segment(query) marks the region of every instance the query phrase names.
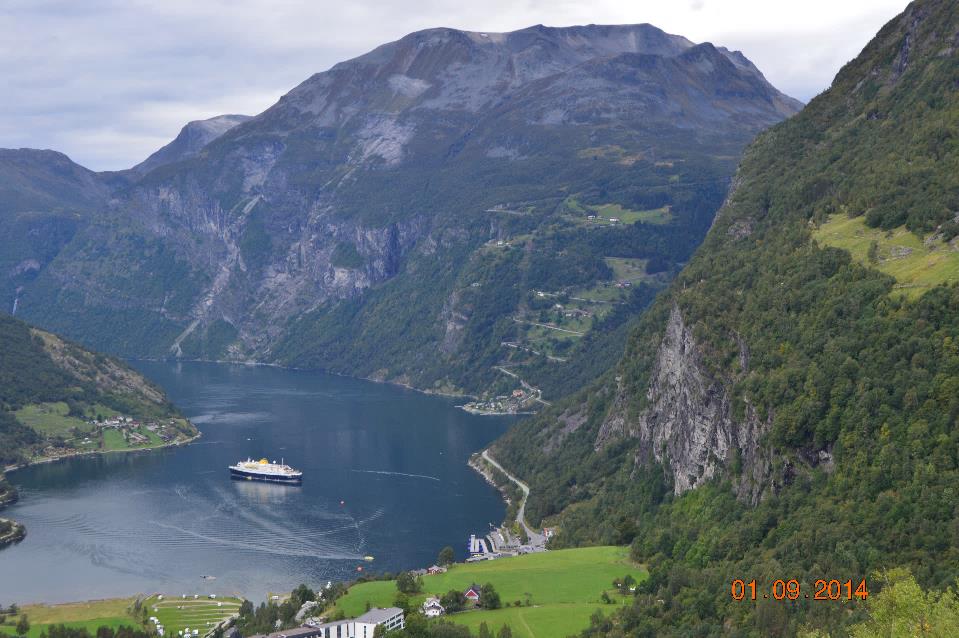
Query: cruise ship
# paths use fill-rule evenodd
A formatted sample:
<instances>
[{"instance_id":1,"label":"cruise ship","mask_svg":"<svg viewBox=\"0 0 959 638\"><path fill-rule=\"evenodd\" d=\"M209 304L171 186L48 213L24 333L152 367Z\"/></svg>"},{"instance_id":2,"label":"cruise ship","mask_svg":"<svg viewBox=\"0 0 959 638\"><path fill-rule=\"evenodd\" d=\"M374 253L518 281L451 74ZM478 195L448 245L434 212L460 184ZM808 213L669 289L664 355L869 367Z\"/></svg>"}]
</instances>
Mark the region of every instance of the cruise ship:
<instances>
[{"instance_id":1,"label":"cruise ship","mask_svg":"<svg viewBox=\"0 0 959 638\"><path fill-rule=\"evenodd\" d=\"M294 484L302 484L302 472L282 463L270 462L265 458L258 461L249 458L245 461L241 461L229 467L232 479L240 480L261 481Z\"/></svg>"}]
</instances>

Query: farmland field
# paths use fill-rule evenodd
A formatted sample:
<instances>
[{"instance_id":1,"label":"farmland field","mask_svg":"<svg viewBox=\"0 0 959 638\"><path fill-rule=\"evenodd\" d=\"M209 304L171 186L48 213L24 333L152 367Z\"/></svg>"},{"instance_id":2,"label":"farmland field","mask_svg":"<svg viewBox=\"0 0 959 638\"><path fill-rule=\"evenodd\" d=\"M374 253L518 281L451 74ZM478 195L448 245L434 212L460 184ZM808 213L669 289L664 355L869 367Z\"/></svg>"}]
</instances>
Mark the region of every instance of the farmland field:
<instances>
[{"instance_id":1,"label":"farmland field","mask_svg":"<svg viewBox=\"0 0 959 638\"><path fill-rule=\"evenodd\" d=\"M472 584L492 583L504 603L512 606L497 610L479 610L450 615L449 620L475 628L485 621L492 630L505 623L510 625L514 636L537 638L568 635L588 626L590 615L597 609L609 610L612 606L601 603L603 591L613 593L612 580L630 574L639 581L648 576L643 568L629 562L626 547L593 547L588 548L553 551L478 563L454 565L447 573L424 577L424 593L417 598L419 602L428 595L440 595L452 589L464 590ZM338 601L336 608L348 616L363 614L367 605L383 607L392 605L397 592L394 581L377 581L356 585ZM617 595L612 599L622 602L622 598ZM518 600L522 606L513 606Z\"/></svg>"},{"instance_id":2,"label":"farmland field","mask_svg":"<svg viewBox=\"0 0 959 638\"><path fill-rule=\"evenodd\" d=\"M138 626L137 621L129 614L128 610L134 599L121 598L54 605L23 605L20 611L28 616L30 628L26 638L38 638L50 625L61 624L74 628L85 628L94 636L98 627L108 626L114 629L123 625L134 627ZM0 632L12 635L16 634L15 628L20 616L7 616L5 623L0 624Z\"/></svg>"}]
</instances>

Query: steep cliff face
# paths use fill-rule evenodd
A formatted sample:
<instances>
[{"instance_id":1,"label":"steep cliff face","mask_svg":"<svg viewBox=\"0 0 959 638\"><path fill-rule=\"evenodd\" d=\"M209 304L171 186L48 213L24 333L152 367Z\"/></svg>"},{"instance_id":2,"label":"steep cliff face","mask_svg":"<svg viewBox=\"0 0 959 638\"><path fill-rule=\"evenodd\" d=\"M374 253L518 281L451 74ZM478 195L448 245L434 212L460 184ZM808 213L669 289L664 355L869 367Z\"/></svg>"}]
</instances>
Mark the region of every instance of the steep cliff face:
<instances>
[{"instance_id":1,"label":"steep cliff face","mask_svg":"<svg viewBox=\"0 0 959 638\"><path fill-rule=\"evenodd\" d=\"M750 405L739 419L735 418L727 389L731 384L731 377L722 378L708 367L702 345L698 343L686 323L678 306L673 305L654 361L650 381L641 413L631 416L630 407L634 402L629 390L620 383L612 407L599 428L595 445L598 450L617 439L636 439L635 462L639 464L657 463L663 465L671 476L674 494L679 495L717 477L732 473L737 477L736 490L739 497L754 504L771 485L770 462L771 450L761 441L770 424L759 421ZM748 371L748 355L744 343L740 360L742 372Z\"/></svg>"}]
</instances>

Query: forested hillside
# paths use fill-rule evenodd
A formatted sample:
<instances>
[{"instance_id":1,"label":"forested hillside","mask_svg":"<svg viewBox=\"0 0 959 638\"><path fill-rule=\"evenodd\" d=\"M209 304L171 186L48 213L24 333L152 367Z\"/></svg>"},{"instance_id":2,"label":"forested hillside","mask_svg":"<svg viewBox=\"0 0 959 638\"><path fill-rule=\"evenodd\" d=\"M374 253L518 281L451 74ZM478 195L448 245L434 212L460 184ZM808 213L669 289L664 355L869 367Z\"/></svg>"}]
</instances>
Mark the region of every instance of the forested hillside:
<instances>
[{"instance_id":1,"label":"forested hillside","mask_svg":"<svg viewBox=\"0 0 959 638\"><path fill-rule=\"evenodd\" d=\"M792 635L806 627L843 634L843 627L863 620L862 601L763 600L775 579L798 579L806 592L818 578L861 581L879 589L878 568L908 567L922 586L943 590L959 577L959 513L955 491L959 473L959 272L936 265L936 279L920 281L896 264L920 256L932 265L953 263L959 208L959 10L954 1L920 0L884 27L856 59L843 68L831 87L798 115L760 135L745 153L731 194L702 247L632 333L622 362L593 386L508 433L492 450L497 459L531 484L528 516L560 525L555 544L632 543L633 557L650 565L651 578L641 586L634 608L596 626L597 635L671 635L748 636ZM729 592L735 578L758 581L760 600L734 601ZM881 230L873 245L849 253L858 233L867 238L874 228ZM847 238L828 225L846 217L859 221Z\"/></svg>"},{"instance_id":2,"label":"forested hillside","mask_svg":"<svg viewBox=\"0 0 959 638\"><path fill-rule=\"evenodd\" d=\"M84 452L143 447L182 440L195 435L197 430L167 401L161 390L117 359L87 351L50 333L38 330L6 315L0 314L0 461L0 467L26 461L43 456L61 456ZM119 416L130 418L130 424L103 426Z\"/></svg>"}]
</instances>

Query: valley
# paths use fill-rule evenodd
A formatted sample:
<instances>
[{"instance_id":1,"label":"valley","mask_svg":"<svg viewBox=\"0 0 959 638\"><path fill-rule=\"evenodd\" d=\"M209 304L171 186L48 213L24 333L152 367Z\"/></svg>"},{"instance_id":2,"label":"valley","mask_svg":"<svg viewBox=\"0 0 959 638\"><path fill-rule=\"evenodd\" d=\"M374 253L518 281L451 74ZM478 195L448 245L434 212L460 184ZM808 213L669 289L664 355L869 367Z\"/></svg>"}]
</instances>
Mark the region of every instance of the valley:
<instances>
[{"instance_id":1,"label":"valley","mask_svg":"<svg viewBox=\"0 0 959 638\"><path fill-rule=\"evenodd\" d=\"M0 467L0 595L0 638L317 638L394 635L400 638L690 638L959 636L959 107L959 2L914 0L859 47L857 32L881 7L797 7L669 6L698 30L749 43L776 76L830 73L803 87L807 105L783 93L740 51L640 24L529 27L499 32L427 27L369 49L370 35L421 22L414 14L387 29L358 5L284 32L285 57L308 43L343 61L318 64L249 111L189 121L171 141L122 170L94 171L53 150L0 149ZM149 101L142 86L128 117L155 136L163 123L224 111L228 101ZM144 64L147 87L167 83L161 47L124 53ZM232 59L234 72L203 83L213 92L243 76L247 98L262 89L246 64ZM257 16L265 33L301 14L295 4ZM255 9L256 0L203 23L210 32ZM330 31L359 17L368 22L360 40ZM95 140L116 123L85 118ZM570 17L566 5L521 9ZM490 23L515 20L515 7Z\"/></svg>"}]
</instances>

